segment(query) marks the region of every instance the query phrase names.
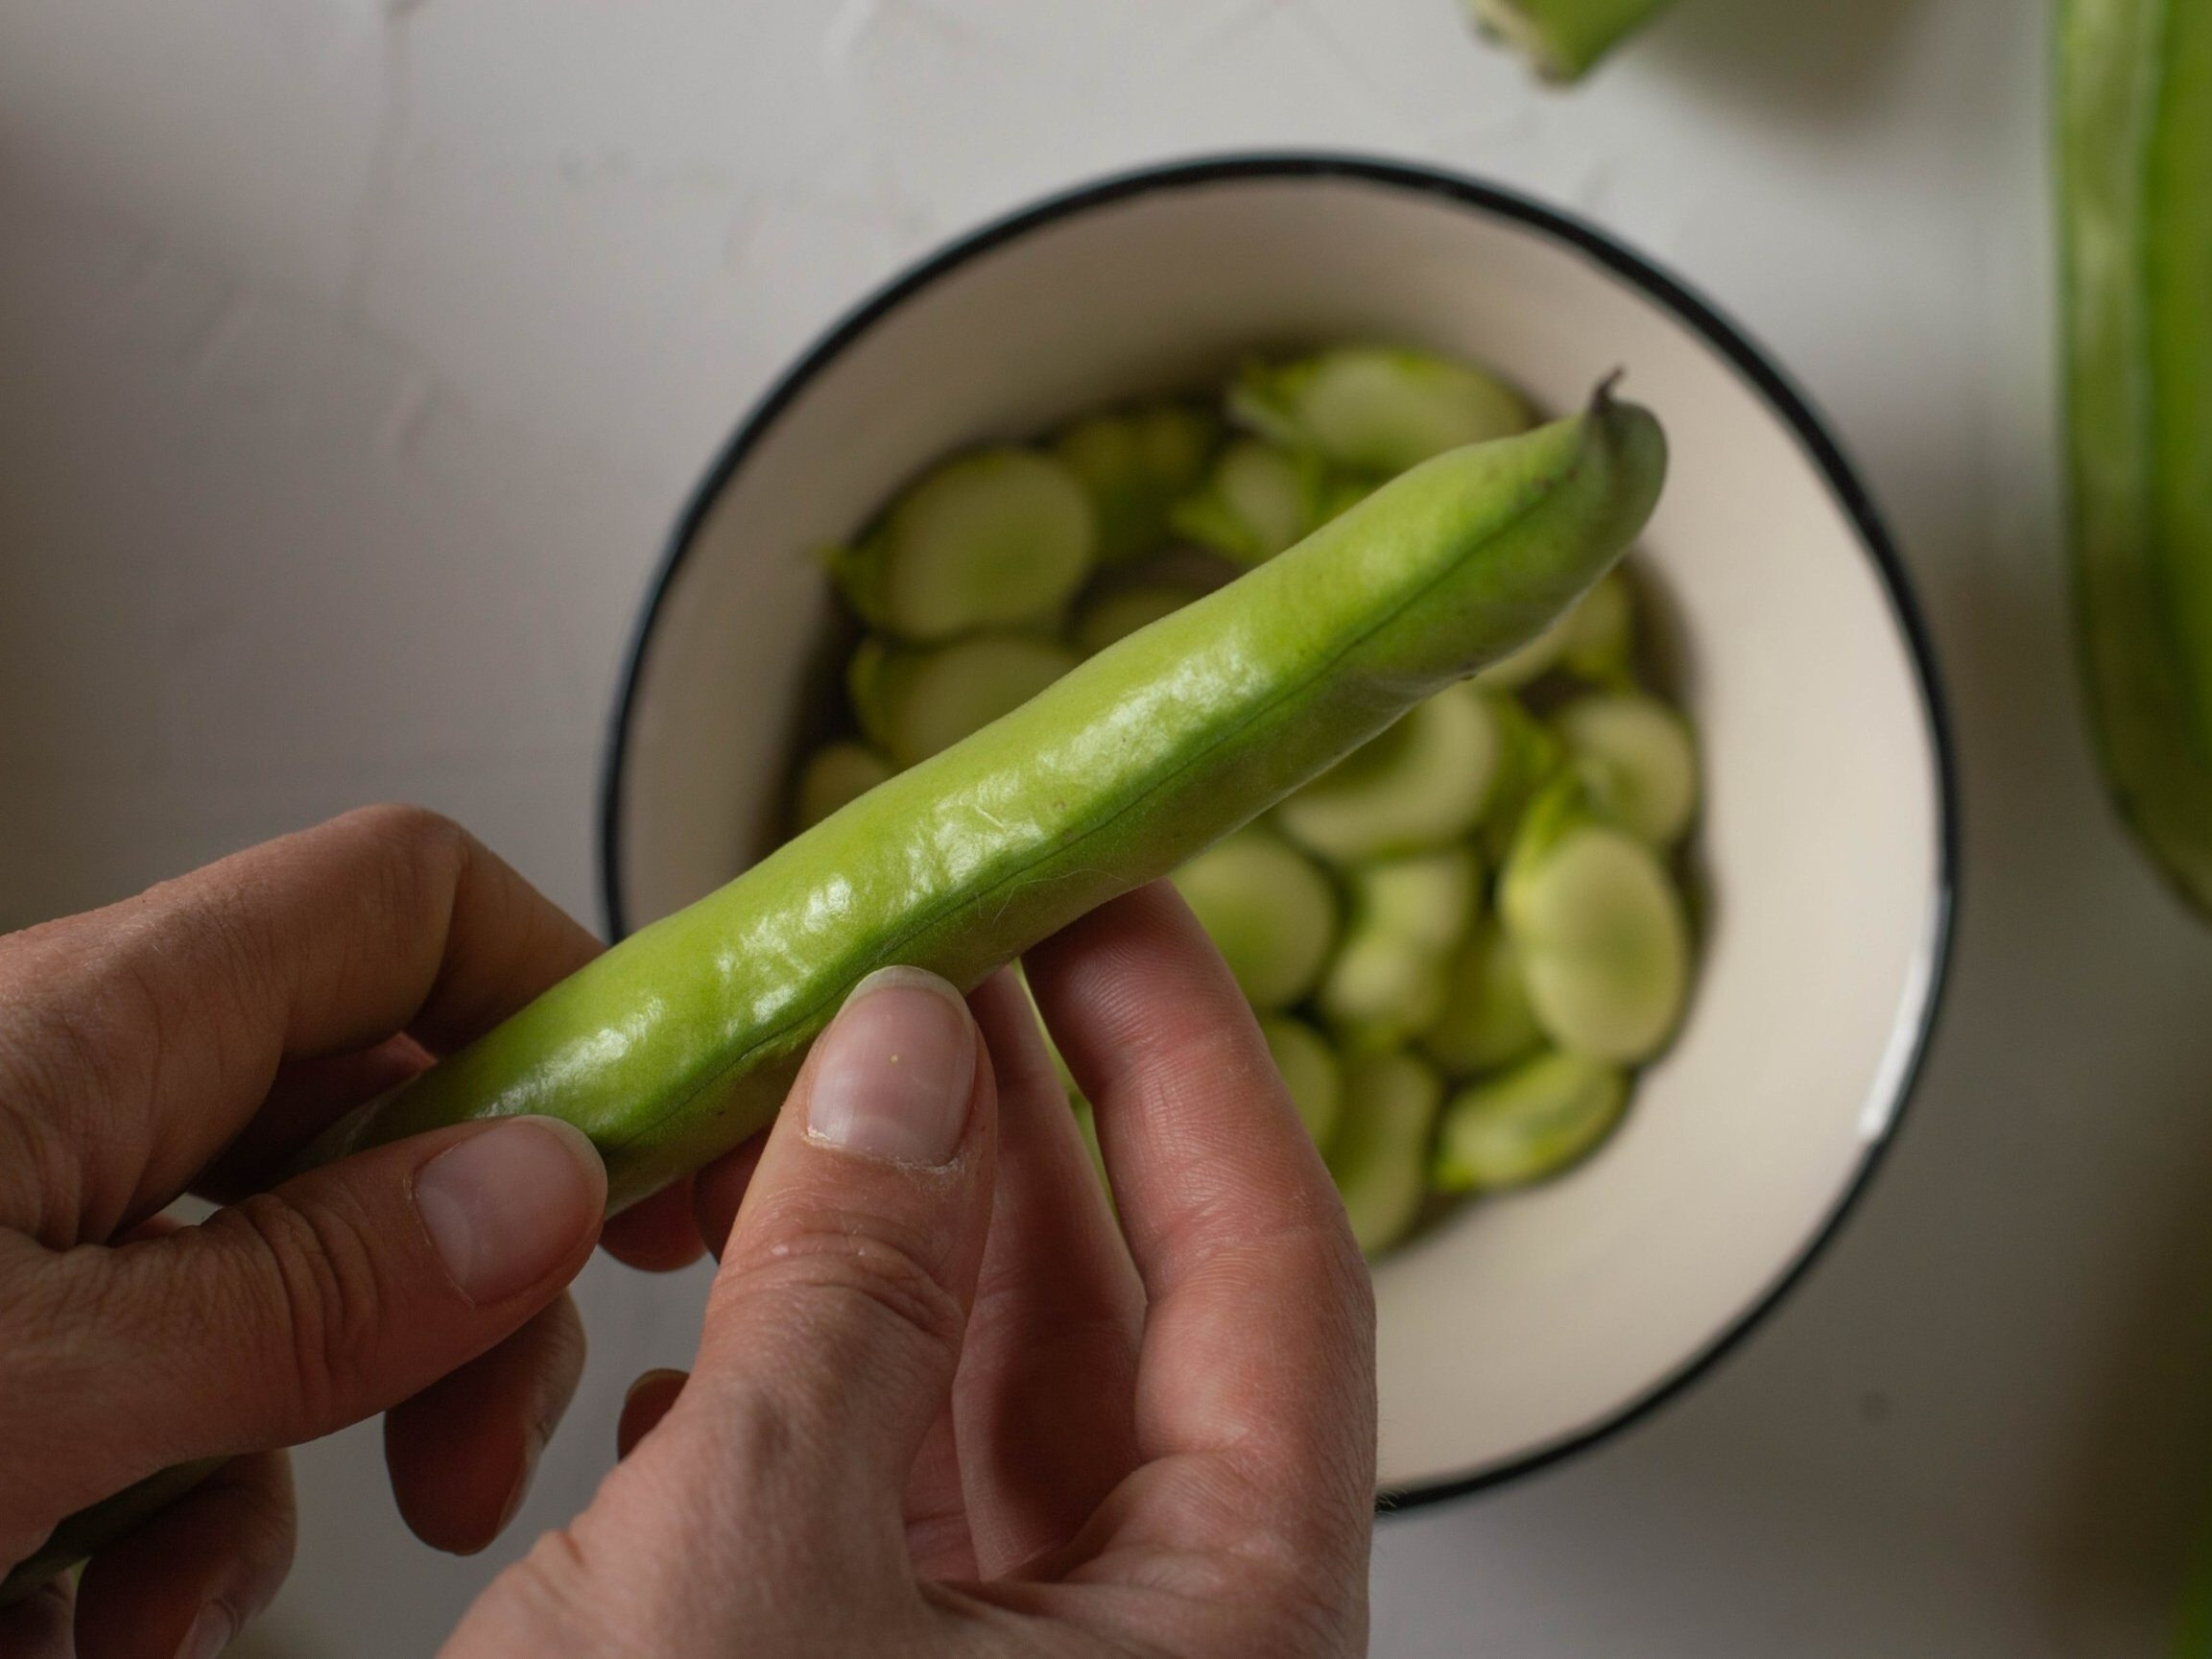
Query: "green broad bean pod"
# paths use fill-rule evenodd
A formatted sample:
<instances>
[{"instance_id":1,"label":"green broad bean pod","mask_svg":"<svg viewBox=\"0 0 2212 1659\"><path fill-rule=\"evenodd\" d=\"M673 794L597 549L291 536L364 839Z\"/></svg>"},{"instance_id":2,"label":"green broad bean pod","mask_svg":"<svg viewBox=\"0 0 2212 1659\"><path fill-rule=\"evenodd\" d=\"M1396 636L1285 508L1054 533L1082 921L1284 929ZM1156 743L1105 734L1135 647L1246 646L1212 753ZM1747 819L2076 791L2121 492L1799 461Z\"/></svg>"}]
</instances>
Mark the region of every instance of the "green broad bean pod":
<instances>
[{"instance_id":1,"label":"green broad bean pod","mask_svg":"<svg viewBox=\"0 0 2212 1659\"><path fill-rule=\"evenodd\" d=\"M1486 688L1503 691L1517 690L1555 671L1562 671L1594 683L1613 685L1631 678L1634 649L1634 602L1627 578L1615 571L1577 606L1521 650L1482 672L1476 678Z\"/></svg>"},{"instance_id":2,"label":"green broad bean pod","mask_svg":"<svg viewBox=\"0 0 2212 1659\"><path fill-rule=\"evenodd\" d=\"M336 1126L310 1149L315 1160L456 1122L518 1113L557 1115L589 1134L608 1166L610 1208L620 1209L757 1133L773 1117L809 1045L860 978L892 962L926 966L964 987L1109 897L1172 870L1380 732L1414 705L1532 639L1601 579L1649 519L1665 470L1665 439L1652 415L1601 391L1586 412L1513 438L1449 452L1386 485L1284 555L1101 652L1005 717L854 800L701 901L631 936L482 1037Z\"/></svg>"}]
</instances>

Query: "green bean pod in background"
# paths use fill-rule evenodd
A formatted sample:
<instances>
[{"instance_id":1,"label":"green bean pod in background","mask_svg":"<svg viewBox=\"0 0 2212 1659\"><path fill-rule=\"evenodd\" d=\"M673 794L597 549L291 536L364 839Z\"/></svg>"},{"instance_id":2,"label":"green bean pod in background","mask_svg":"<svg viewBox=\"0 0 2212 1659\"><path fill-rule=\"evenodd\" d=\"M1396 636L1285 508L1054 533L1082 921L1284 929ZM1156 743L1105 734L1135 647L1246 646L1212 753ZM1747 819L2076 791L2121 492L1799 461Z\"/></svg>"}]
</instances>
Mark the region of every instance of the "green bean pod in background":
<instances>
[{"instance_id":1,"label":"green bean pod in background","mask_svg":"<svg viewBox=\"0 0 2212 1659\"><path fill-rule=\"evenodd\" d=\"M769 1123L811 1042L861 977L892 962L924 966L965 987L1108 898L1168 872L1314 776L1425 698L1532 639L1605 573L1649 519L1665 471L1665 438L1653 415L1599 391L1588 411L1520 437L1446 453L1389 484L1286 554L1099 653L1006 717L853 801L698 903L637 933L482 1037L339 1125L310 1150L316 1160L461 1121L523 1113L556 1115L588 1133L607 1163L610 1210L623 1207L752 1136Z\"/></svg>"},{"instance_id":2,"label":"green bean pod in background","mask_svg":"<svg viewBox=\"0 0 2212 1659\"><path fill-rule=\"evenodd\" d=\"M2097 744L2109 788L2136 837L2174 886L2199 910L2212 915L2212 6L2201 0L2059 0L2058 120L2073 579L2079 649Z\"/></svg>"},{"instance_id":3,"label":"green bean pod in background","mask_svg":"<svg viewBox=\"0 0 2212 1659\"><path fill-rule=\"evenodd\" d=\"M1560 83L1579 80L1621 41L1672 4L1672 0L1464 0L1478 27L1522 50L1544 79Z\"/></svg>"}]
</instances>

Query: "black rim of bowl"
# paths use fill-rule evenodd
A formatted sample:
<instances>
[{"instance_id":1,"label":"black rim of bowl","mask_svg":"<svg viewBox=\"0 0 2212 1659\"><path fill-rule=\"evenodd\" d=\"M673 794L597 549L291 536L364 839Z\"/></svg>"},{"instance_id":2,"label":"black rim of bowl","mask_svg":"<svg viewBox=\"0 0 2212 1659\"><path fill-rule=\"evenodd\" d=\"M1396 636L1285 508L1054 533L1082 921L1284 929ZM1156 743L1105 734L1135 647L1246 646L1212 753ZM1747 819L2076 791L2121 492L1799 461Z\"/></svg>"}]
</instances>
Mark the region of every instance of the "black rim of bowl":
<instances>
[{"instance_id":1,"label":"black rim of bowl","mask_svg":"<svg viewBox=\"0 0 2212 1659\"><path fill-rule=\"evenodd\" d=\"M1943 1000L1958 901L1959 803L1951 728L1931 638L1899 555L1870 497L1825 423L1770 358L1710 302L1591 225L1512 191L1430 167L1345 154L1285 152L1199 158L1123 173L1055 195L987 224L907 269L831 324L763 396L724 445L677 522L635 627L623 670L600 787L600 878L610 937L628 933L620 878L622 809L628 732L645 658L660 606L711 506L759 439L810 381L878 320L940 277L1011 240L1073 216L1147 194L1242 179L1339 179L1417 194L1530 226L1607 269L1660 304L1728 360L1792 430L1851 523L1880 581L1911 657L1936 766L1939 817L1937 881L1927 945L1928 981L1906 1062L1898 1075L1884 1132L1868 1141L1850 1182L1815 1236L1767 1291L1691 1358L1602 1420L1500 1465L1379 1493L1378 1507L1395 1511L1462 1497L1520 1478L1590 1449L1648 1418L1712 1371L1800 1284L1856 1209L1897 1133L1924 1063Z\"/></svg>"}]
</instances>

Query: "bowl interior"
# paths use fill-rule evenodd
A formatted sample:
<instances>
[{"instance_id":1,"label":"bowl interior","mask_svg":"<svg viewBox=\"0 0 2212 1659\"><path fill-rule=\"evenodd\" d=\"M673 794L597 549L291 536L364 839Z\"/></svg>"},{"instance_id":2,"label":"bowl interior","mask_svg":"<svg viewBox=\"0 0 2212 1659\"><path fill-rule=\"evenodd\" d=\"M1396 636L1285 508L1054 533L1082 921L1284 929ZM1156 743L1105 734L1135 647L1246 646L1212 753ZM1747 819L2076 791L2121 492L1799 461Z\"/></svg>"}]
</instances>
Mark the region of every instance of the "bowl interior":
<instances>
[{"instance_id":1,"label":"bowl interior","mask_svg":"<svg viewBox=\"0 0 2212 1659\"><path fill-rule=\"evenodd\" d=\"M1709 886L1699 990L1681 1040L1643 1078L1629 1122L1594 1160L1545 1188L1476 1205L1378 1268L1383 1484L1406 1489L1490 1474L1592 1433L1692 1366L1778 1286L1846 1196L1897 1104L1933 992L1944 898L1939 756L1911 649L1875 562L1801 438L1725 353L1636 282L1544 226L1437 193L1362 177L1246 176L1195 179L1099 201L991 242L907 289L791 384L708 494L653 616L628 710L610 872L623 919L634 927L702 895L742 868L778 807L791 736L821 680L813 658L831 613L814 548L850 533L905 476L942 452L990 438L1022 437L1104 401L1218 378L1248 352L1355 339L1409 344L1492 364L1555 411L1575 407L1613 368L1668 426L1673 473L1643 550L1679 628L1679 687L1701 732L1707 794L1698 850Z\"/></svg>"}]
</instances>

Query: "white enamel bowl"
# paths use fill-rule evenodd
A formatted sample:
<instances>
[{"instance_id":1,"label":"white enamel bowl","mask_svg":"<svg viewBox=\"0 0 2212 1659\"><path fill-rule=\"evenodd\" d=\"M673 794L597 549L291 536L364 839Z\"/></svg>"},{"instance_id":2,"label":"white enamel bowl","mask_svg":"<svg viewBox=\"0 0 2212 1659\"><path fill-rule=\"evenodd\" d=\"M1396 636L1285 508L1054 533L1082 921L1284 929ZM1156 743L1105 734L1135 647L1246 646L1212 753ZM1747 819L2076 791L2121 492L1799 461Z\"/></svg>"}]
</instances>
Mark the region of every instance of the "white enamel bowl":
<instances>
[{"instance_id":1,"label":"white enamel bowl","mask_svg":"<svg viewBox=\"0 0 2212 1659\"><path fill-rule=\"evenodd\" d=\"M1674 465L1643 555L1670 613L1678 685L1701 735L1707 801L1697 836L1709 891L1696 1000L1677 1044L1641 1078L1631 1118L1600 1154L1558 1183L1471 1208L1378 1268L1383 1490L1402 1501L1463 1491L1594 1441L1686 1383L1771 1307L1834 1229L1892 1129L1928 1033L1945 960L1953 871L1949 768L1932 668L1896 560L1849 469L1809 411L1744 338L1673 281L1594 231L1508 194L1436 174L1342 158L1296 156L1199 162L1108 181L1047 202L971 236L895 281L810 351L740 429L699 491L648 604L616 722L605 800L605 882L615 929L640 925L708 891L744 866L775 811L795 725L819 691L829 595L810 550L847 535L918 465L979 439L1024 436L1111 399L1216 380L1249 351L1362 339L1430 348L1494 366L1555 411L1576 407L1611 369L1666 423Z\"/></svg>"}]
</instances>

